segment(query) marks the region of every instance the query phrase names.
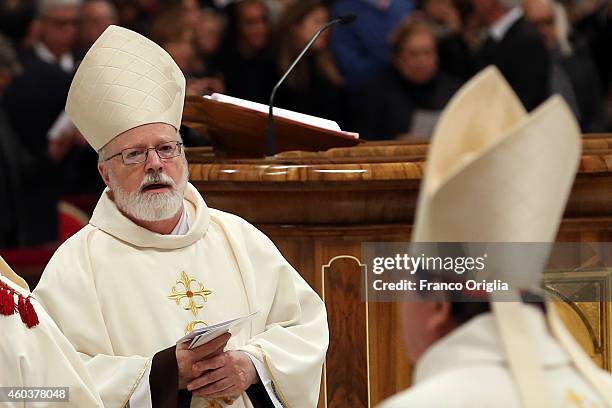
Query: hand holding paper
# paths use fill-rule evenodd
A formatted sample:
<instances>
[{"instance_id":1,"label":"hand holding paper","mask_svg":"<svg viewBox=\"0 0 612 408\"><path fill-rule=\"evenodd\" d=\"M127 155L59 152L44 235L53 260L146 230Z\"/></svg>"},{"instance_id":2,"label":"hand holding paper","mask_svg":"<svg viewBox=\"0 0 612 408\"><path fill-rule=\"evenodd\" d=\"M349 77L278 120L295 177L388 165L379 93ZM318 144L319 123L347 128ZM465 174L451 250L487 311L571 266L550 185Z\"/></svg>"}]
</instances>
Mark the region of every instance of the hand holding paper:
<instances>
[{"instance_id":1,"label":"hand holding paper","mask_svg":"<svg viewBox=\"0 0 612 408\"><path fill-rule=\"evenodd\" d=\"M257 380L257 374L251 361L245 353L240 351L223 352L231 336L230 329L235 334L259 312L257 311L248 315L221 322L192 332L177 341L176 351L177 361L179 368L179 388L183 389L188 387L190 391L198 390L198 396L215 397L237 395Z\"/></svg>"},{"instance_id":2,"label":"hand holding paper","mask_svg":"<svg viewBox=\"0 0 612 408\"><path fill-rule=\"evenodd\" d=\"M188 343L178 343L176 346L176 358L178 369L179 385L179 389L185 389L189 382L201 376L206 368L197 366L196 363L215 357L222 353L228 342L231 336L229 333L224 333L208 343L192 350L188 349Z\"/></svg>"},{"instance_id":3,"label":"hand holding paper","mask_svg":"<svg viewBox=\"0 0 612 408\"><path fill-rule=\"evenodd\" d=\"M206 398L212 398L235 397L239 395L259 380L258 374L253 363L247 353L240 351L227 351L209 359L199 362L195 366L198 370L202 369L204 374L200 377L192 381L187 385L187 389L193 392L194 396Z\"/></svg>"},{"instance_id":4,"label":"hand holding paper","mask_svg":"<svg viewBox=\"0 0 612 408\"><path fill-rule=\"evenodd\" d=\"M183 343L190 342L187 348L190 349L194 349L207 343L228 332L232 327L234 329L231 334L236 334L241 329L243 325L251 320L259 312L257 311L248 315L232 319L199 329L195 330L177 341L177 343Z\"/></svg>"}]
</instances>

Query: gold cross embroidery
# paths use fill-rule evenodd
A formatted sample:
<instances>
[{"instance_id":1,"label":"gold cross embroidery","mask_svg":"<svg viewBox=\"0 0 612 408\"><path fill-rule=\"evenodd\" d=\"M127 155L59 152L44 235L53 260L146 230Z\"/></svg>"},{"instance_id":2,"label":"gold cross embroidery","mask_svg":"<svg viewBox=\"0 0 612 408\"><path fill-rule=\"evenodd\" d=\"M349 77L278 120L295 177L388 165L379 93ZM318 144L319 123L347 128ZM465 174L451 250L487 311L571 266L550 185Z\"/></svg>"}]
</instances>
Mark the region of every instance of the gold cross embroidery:
<instances>
[{"instance_id":1,"label":"gold cross embroidery","mask_svg":"<svg viewBox=\"0 0 612 408\"><path fill-rule=\"evenodd\" d=\"M566 402L570 403L573 407L579 408L583 407L583 401L584 399L572 390L568 390L566 394Z\"/></svg>"},{"instance_id":2,"label":"gold cross embroidery","mask_svg":"<svg viewBox=\"0 0 612 408\"><path fill-rule=\"evenodd\" d=\"M176 281L176 285L172 287L171 293L168 298L175 301L177 305L183 306L184 310L190 310L196 317L198 310L203 308L203 304L196 303L195 298L200 297L205 303L207 300L207 296L212 294L212 291L205 288L203 284L190 277L183 271L180 279ZM197 290L192 290L191 285L196 282L199 286ZM178 291L176 287L180 285L183 285L184 291ZM187 299L187 305L181 305L183 299Z\"/></svg>"}]
</instances>

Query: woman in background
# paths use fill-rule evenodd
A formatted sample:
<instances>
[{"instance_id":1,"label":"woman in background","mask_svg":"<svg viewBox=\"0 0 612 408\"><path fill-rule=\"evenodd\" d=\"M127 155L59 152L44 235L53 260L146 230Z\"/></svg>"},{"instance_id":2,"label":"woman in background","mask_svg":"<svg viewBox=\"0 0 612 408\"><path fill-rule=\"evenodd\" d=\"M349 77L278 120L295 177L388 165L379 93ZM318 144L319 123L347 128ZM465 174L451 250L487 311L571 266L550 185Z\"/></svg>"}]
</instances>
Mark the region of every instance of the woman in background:
<instances>
[{"instance_id":1,"label":"woman in background","mask_svg":"<svg viewBox=\"0 0 612 408\"><path fill-rule=\"evenodd\" d=\"M276 106L336 121L343 127L346 126L346 100L342 77L336 65L329 46L329 38L330 30L326 30L317 40L286 80L283 86L279 89L276 101ZM330 18L329 11L324 0L302 0L287 7L280 17L277 36L277 66L279 77L285 72L311 38Z\"/></svg>"},{"instance_id":2,"label":"woman in background","mask_svg":"<svg viewBox=\"0 0 612 408\"><path fill-rule=\"evenodd\" d=\"M434 125L437 113L441 111L460 85L458 81L438 70L438 54L435 35L431 27L423 21L415 21L407 20L398 27L391 39L392 57L389 67L383 74L368 83L363 90L361 108L356 116L357 128L362 138L370 140L378 140L393 139L408 134L413 136L428 137Z\"/></svg>"},{"instance_id":3,"label":"woman in background","mask_svg":"<svg viewBox=\"0 0 612 408\"><path fill-rule=\"evenodd\" d=\"M263 0L245 0L234 2L227 6L227 28L218 60L220 71L224 77L227 95L262 103L267 103L275 80L274 60L271 54L269 45L271 29L267 7Z\"/></svg>"}]
</instances>

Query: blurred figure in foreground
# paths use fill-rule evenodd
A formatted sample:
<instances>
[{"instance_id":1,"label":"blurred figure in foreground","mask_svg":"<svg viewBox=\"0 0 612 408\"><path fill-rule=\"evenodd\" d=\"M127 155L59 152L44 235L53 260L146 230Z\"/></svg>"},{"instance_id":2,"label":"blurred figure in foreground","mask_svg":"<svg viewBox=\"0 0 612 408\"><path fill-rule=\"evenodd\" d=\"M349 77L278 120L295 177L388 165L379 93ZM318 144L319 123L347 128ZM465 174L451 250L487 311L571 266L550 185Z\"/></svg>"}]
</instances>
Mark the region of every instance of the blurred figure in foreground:
<instances>
[{"instance_id":1,"label":"blurred figure in foreground","mask_svg":"<svg viewBox=\"0 0 612 408\"><path fill-rule=\"evenodd\" d=\"M549 99L529 116L496 67L488 67L460 89L441 117L429 150L411 238L415 245L424 245L414 253L429 252L425 259L451 259L456 262L484 260L482 267L475 267L465 274L455 266L422 267L416 272L419 282L459 284L444 290L416 291L402 294L404 334L410 359L416 363L413 386L383 404L383 408L426 407L547 407L612 406L612 375L596 366L564 326L552 305L544 307L542 300L543 269L549 256L581 158L581 134L568 105L558 95ZM496 288L474 288L470 281L501 284ZM523 298L531 293L529 301L539 303L524 305Z\"/></svg>"}]
</instances>

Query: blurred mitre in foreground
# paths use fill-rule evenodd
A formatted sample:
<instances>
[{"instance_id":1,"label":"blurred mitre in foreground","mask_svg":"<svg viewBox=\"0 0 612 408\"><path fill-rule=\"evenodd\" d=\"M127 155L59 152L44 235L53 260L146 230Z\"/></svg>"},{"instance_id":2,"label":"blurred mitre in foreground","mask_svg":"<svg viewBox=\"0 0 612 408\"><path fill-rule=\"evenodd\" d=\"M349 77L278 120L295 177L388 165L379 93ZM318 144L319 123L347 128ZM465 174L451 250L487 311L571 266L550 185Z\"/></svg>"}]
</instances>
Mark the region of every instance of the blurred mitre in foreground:
<instances>
[{"instance_id":1,"label":"blurred mitre in foreground","mask_svg":"<svg viewBox=\"0 0 612 408\"><path fill-rule=\"evenodd\" d=\"M553 96L529 114L496 67L487 67L459 90L444 110L435 130L429 150L424 178L421 187L412 238L413 242L513 243L552 243L555 238L580 160L581 152L581 136L578 125L570 109L560 96ZM542 368L520 302L520 291L539 288L549 252L541 249L523 257L511 254L487 260L487 272L491 278L507 282L513 290L513 302L501 301L497 294L491 294L492 308L508 362L524 407L551 406ZM551 330L583 375L611 405L612 390L605 389L597 368L576 343L560 321L553 308L549 307L548 314Z\"/></svg>"}]
</instances>

